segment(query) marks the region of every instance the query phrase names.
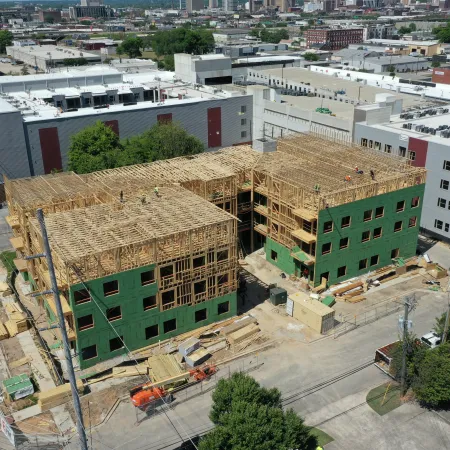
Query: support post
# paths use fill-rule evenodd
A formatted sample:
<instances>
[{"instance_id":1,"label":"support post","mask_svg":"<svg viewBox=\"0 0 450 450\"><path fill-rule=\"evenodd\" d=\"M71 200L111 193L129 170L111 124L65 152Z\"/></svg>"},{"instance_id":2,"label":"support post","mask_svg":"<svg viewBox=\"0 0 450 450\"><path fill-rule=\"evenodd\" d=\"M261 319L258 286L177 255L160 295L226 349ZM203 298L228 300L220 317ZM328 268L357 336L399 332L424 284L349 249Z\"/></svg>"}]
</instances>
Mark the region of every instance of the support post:
<instances>
[{"instance_id":1,"label":"support post","mask_svg":"<svg viewBox=\"0 0 450 450\"><path fill-rule=\"evenodd\" d=\"M406 392L406 360L408 345L407 338L408 340L408 324L409 306L408 298L405 298L404 307L403 330L403 343L402 356L401 379L401 395L404 396Z\"/></svg>"},{"instance_id":2,"label":"support post","mask_svg":"<svg viewBox=\"0 0 450 450\"><path fill-rule=\"evenodd\" d=\"M76 423L80 444L80 450L88 450L88 446L84 427L80 401L78 394L73 366L71 356L68 338L61 304L51 252L50 244L49 243L42 209L37 209L37 217L42 234L45 255L47 262L52 289L54 299L58 315L59 324L61 332L68 372L71 388L76 419Z\"/></svg>"},{"instance_id":3,"label":"support post","mask_svg":"<svg viewBox=\"0 0 450 450\"><path fill-rule=\"evenodd\" d=\"M450 314L450 302L447 309L447 310L443 333L441 341L443 345L447 340L448 332L449 328Z\"/></svg>"}]
</instances>

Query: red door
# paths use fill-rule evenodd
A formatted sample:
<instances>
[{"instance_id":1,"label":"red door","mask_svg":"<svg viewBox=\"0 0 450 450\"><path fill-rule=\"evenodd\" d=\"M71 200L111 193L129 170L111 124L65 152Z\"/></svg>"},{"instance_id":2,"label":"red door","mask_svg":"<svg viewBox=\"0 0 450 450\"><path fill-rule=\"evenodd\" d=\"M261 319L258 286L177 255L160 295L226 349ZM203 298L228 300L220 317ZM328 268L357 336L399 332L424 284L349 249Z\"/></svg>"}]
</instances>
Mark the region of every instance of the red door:
<instances>
[{"instance_id":1,"label":"red door","mask_svg":"<svg viewBox=\"0 0 450 450\"><path fill-rule=\"evenodd\" d=\"M218 147L222 145L221 134L221 107L216 107L214 108L209 108L207 113L208 117L208 148Z\"/></svg>"},{"instance_id":2,"label":"red door","mask_svg":"<svg viewBox=\"0 0 450 450\"><path fill-rule=\"evenodd\" d=\"M62 160L61 156L59 139L57 126L50 128L43 128L39 129L39 133L42 157L44 169L44 173L47 174L51 173L52 170L62 170Z\"/></svg>"},{"instance_id":3,"label":"red door","mask_svg":"<svg viewBox=\"0 0 450 450\"><path fill-rule=\"evenodd\" d=\"M159 124L163 124L172 122L172 113L167 113L169 114L158 114L157 117L157 121Z\"/></svg>"},{"instance_id":4,"label":"red door","mask_svg":"<svg viewBox=\"0 0 450 450\"><path fill-rule=\"evenodd\" d=\"M109 120L111 121L106 121L104 122L105 126L107 126L111 128L114 133L118 136L119 136L119 129L118 120Z\"/></svg>"}]
</instances>

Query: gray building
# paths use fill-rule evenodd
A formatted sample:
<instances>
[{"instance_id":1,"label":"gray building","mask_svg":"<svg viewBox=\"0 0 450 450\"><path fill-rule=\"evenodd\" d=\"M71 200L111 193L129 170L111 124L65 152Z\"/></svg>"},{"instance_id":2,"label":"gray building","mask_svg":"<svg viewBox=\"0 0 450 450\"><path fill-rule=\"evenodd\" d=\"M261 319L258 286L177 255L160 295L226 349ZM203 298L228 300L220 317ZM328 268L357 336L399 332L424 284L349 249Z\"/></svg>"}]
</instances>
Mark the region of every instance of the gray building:
<instances>
[{"instance_id":1,"label":"gray building","mask_svg":"<svg viewBox=\"0 0 450 450\"><path fill-rule=\"evenodd\" d=\"M203 142L207 151L251 142L252 97L238 92L231 93L209 88L192 88L188 83L174 80L173 73L156 71L137 74L123 74L111 69L100 72L84 72L73 71L68 73L12 77L1 77L0 82L0 112L2 119L0 130L0 173L12 178L38 175L66 168L71 136L99 120L112 128L121 138L131 137L145 131L158 122L175 121Z\"/></svg>"},{"instance_id":2,"label":"gray building","mask_svg":"<svg viewBox=\"0 0 450 450\"><path fill-rule=\"evenodd\" d=\"M203 0L186 0L186 10L188 13L192 13L194 11L199 11L203 9L204 9L204 4Z\"/></svg>"},{"instance_id":3,"label":"gray building","mask_svg":"<svg viewBox=\"0 0 450 450\"><path fill-rule=\"evenodd\" d=\"M401 73L415 71L425 70L429 68L431 64L427 59L417 57L403 56L379 56L375 57L369 57L361 59L358 61L354 60L353 67L360 68L376 73L391 72L391 67L395 68L395 72ZM353 65L349 63L349 67Z\"/></svg>"},{"instance_id":4,"label":"gray building","mask_svg":"<svg viewBox=\"0 0 450 450\"><path fill-rule=\"evenodd\" d=\"M399 115L391 115L381 106L362 107L356 116L354 131L354 142L378 151L392 154L410 159L412 165L424 167L428 170L421 221L421 228L424 233L450 242L450 105L410 110Z\"/></svg>"}]
</instances>

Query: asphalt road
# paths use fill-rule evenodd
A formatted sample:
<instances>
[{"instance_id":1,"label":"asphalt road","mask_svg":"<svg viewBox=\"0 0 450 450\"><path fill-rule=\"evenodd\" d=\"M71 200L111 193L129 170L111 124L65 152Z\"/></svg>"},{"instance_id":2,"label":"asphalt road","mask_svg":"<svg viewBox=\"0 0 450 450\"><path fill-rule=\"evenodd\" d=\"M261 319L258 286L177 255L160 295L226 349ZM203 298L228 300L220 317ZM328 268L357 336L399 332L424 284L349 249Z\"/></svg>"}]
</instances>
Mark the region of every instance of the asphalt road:
<instances>
[{"instance_id":1,"label":"asphalt road","mask_svg":"<svg viewBox=\"0 0 450 450\"><path fill-rule=\"evenodd\" d=\"M250 374L267 387L277 386L282 392L284 398L290 398L285 403L305 418L309 425L321 424L321 428L337 439L326 448L335 449L361 448L368 449L395 448L400 449L443 448L442 443L446 434L450 437L450 426L432 413L423 411L416 405L405 405L387 415L398 419L390 421L376 415L364 402L365 396L370 389L390 379L372 364L363 368L374 356L375 349L398 339L397 315L391 315L335 339L328 338L309 345L299 342L286 343L281 347L271 349L243 362L235 362L231 370L256 367ZM211 427L208 417L211 401L210 392L183 402L184 397L191 394L183 392L173 404L173 410L166 409L167 413L145 418L141 412L138 417L130 402L121 403L108 422L92 433L92 442L95 450L118 449L137 450L176 449L181 437L185 440ZM418 305L410 316L414 324L414 332L419 336L430 330L436 316L444 310L447 301L445 295L421 292L417 295ZM396 437L394 446L390 446L391 440L376 438L371 429L384 431L385 436ZM402 423L403 434L396 435L395 426L399 427ZM418 422L418 426L405 426L408 421ZM354 369L354 373L339 379L339 375L345 374ZM225 377L228 371L225 367L220 373ZM414 419L418 414L422 415L420 419ZM429 422L430 428L423 425Z\"/></svg>"}]
</instances>

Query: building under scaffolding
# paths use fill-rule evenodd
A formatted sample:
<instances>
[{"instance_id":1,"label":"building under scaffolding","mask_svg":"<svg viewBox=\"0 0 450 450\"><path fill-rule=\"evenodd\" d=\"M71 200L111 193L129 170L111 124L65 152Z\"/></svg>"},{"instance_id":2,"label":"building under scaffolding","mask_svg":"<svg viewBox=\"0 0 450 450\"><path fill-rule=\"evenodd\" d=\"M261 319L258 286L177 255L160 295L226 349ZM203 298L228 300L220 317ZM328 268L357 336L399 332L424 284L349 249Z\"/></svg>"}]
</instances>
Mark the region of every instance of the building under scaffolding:
<instances>
[{"instance_id":1,"label":"building under scaffolding","mask_svg":"<svg viewBox=\"0 0 450 450\"><path fill-rule=\"evenodd\" d=\"M18 180L4 180L10 215L7 219L14 231L12 242L17 251L16 265L37 291L49 289L50 282L45 260L34 259L25 263L21 257L42 251L40 231L34 218L37 208L42 208L45 214L70 338L79 355L81 368L86 368L124 352L111 324L131 349L136 349L226 317L236 314L237 242L252 249L264 246L267 259L288 274L306 278L313 287L326 278L330 284L388 265L394 257L409 257L415 254L425 180L425 169L414 167L408 159L337 144L309 135L300 135L279 141L276 153L260 154L245 146L229 148L221 151L80 175L65 173ZM55 305L50 297L41 299L51 321L56 319Z\"/></svg>"}]
</instances>

